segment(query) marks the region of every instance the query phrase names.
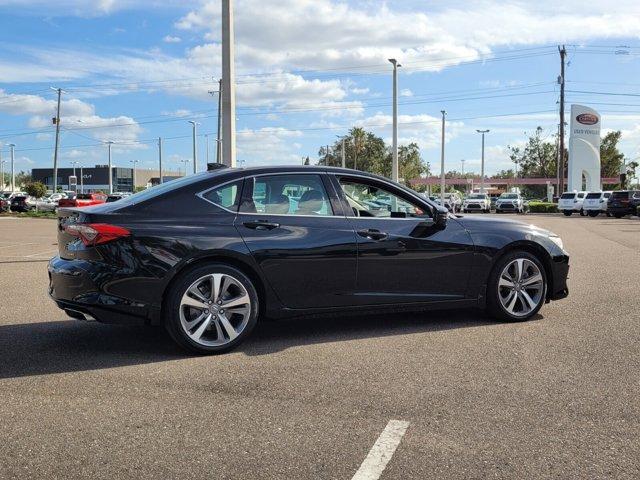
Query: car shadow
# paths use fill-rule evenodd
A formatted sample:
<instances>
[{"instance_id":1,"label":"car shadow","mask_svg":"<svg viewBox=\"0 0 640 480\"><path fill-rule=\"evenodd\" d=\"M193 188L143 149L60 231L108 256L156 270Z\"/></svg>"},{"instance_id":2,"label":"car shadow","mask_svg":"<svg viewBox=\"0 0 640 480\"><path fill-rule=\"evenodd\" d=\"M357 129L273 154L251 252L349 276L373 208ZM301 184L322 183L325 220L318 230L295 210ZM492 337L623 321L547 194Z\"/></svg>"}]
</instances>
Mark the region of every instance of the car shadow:
<instances>
[{"instance_id":1,"label":"car shadow","mask_svg":"<svg viewBox=\"0 0 640 480\"><path fill-rule=\"evenodd\" d=\"M285 350L292 347L369 338L412 334L491 325L501 323L489 318L480 310L465 309L464 310L435 311L415 313L404 312L400 313L365 315L347 315L330 317L300 318L266 322L259 322L251 336L238 350L249 356L263 355ZM542 315L536 315L531 321L542 319Z\"/></svg>"},{"instance_id":2,"label":"car shadow","mask_svg":"<svg viewBox=\"0 0 640 480\"><path fill-rule=\"evenodd\" d=\"M95 370L125 366L161 362L184 358L190 355L175 345L162 328L107 325L98 323L70 320L0 326L0 379L57 373ZM251 337L236 350L248 356L266 355L299 346L372 338L440 331L444 330L492 325L498 323L485 316L482 312L473 310L441 312L409 313L396 313L387 315L318 317L259 322ZM543 317L538 314L532 321Z\"/></svg>"}]
</instances>

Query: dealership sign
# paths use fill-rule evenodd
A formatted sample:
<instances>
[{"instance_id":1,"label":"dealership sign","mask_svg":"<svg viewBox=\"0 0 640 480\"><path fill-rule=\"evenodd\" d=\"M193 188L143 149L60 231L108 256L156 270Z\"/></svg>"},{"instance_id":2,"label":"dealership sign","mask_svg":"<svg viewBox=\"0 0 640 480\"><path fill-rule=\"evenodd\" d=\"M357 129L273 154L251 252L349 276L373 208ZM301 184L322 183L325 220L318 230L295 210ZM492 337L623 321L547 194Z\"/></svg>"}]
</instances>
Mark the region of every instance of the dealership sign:
<instances>
[{"instance_id":1,"label":"dealership sign","mask_svg":"<svg viewBox=\"0 0 640 480\"><path fill-rule=\"evenodd\" d=\"M571 112L569 157L567 177L568 181L567 191L579 190L597 191L601 189L600 167L601 117L597 112L589 107L580 105L571 105Z\"/></svg>"}]
</instances>

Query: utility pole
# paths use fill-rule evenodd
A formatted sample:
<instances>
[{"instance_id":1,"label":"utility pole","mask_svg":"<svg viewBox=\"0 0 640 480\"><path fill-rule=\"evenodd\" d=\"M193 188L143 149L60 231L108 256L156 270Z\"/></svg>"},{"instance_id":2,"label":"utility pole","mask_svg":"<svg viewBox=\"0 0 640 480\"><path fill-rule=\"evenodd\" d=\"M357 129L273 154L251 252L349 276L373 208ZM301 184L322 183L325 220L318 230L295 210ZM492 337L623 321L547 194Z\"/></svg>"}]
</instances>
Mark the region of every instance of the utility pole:
<instances>
[{"instance_id":1,"label":"utility pole","mask_svg":"<svg viewBox=\"0 0 640 480\"><path fill-rule=\"evenodd\" d=\"M216 158L217 164L221 162L222 155L221 144L221 110L222 88L222 79L219 79L218 105L218 114L217 131L216 154Z\"/></svg>"},{"instance_id":2,"label":"utility pole","mask_svg":"<svg viewBox=\"0 0 640 480\"><path fill-rule=\"evenodd\" d=\"M2 160L1 155L1 148L0 151L0 178L2 182L1 186L0 187L0 193L5 191L5 187L4 166L5 160Z\"/></svg>"},{"instance_id":3,"label":"utility pole","mask_svg":"<svg viewBox=\"0 0 640 480\"><path fill-rule=\"evenodd\" d=\"M445 122L446 110L441 111L442 116L441 139L441 190L440 194L441 198L441 205L444 206L445 202L444 198L446 185L445 176Z\"/></svg>"},{"instance_id":4,"label":"utility pole","mask_svg":"<svg viewBox=\"0 0 640 480\"><path fill-rule=\"evenodd\" d=\"M57 92L57 107L56 116L53 120L56 127L55 138L54 158L53 173L53 193L56 193L57 189L57 183L58 161L59 140L60 124L60 116L61 96L63 89L50 87Z\"/></svg>"},{"instance_id":5,"label":"utility pole","mask_svg":"<svg viewBox=\"0 0 640 480\"><path fill-rule=\"evenodd\" d=\"M329 145L327 145L326 148L325 165L326 166L330 166L329 163Z\"/></svg>"},{"instance_id":6,"label":"utility pole","mask_svg":"<svg viewBox=\"0 0 640 480\"><path fill-rule=\"evenodd\" d=\"M393 131L392 138L393 136L392 155L392 169L391 176L393 181L398 182L399 177L398 154L398 120L397 91L397 69L402 66L395 59L387 59L393 66Z\"/></svg>"},{"instance_id":7,"label":"utility pole","mask_svg":"<svg viewBox=\"0 0 640 480\"><path fill-rule=\"evenodd\" d=\"M162 155L162 139L160 136L158 139L158 145L159 165L159 184L163 184L163 176Z\"/></svg>"},{"instance_id":8,"label":"utility pole","mask_svg":"<svg viewBox=\"0 0 640 480\"><path fill-rule=\"evenodd\" d=\"M15 171L14 166L15 158L14 154L15 144L11 143L12 144L9 144L10 149L11 167L11 193L15 193Z\"/></svg>"},{"instance_id":9,"label":"utility pole","mask_svg":"<svg viewBox=\"0 0 640 480\"><path fill-rule=\"evenodd\" d=\"M80 163L80 173L81 189L81 193L84 193L83 178L83 165L84 164Z\"/></svg>"},{"instance_id":10,"label":"utility pole","mask_svg":"<svg viewBox=\"0 0 640 480\"><path fill-rule=\"evenodd\" d=\"M114 142L113 141L109 141L107 142L108 148L108 177L109 175L108 184L109 194L113 194L113 182L112 161L112 152L111 147Z\"/></svg>"},{"instance_id":11,"label":"utility pole","mask_svg":"<svg viewBox=\"0 0 640 480\"><path fill-rule=\"evenodd\" d=\"M136 173L137 163L140 161L136 159L137 160L131 160L129 161L133 164L132 177L132 193L135 193L136 189Z\"/></svg>"},{"instance_id":12,"label":"utility pole","mask_svg":"<svg viewBox=\"0 0 640 480\"><path fill-rule=\"evenodd\" d=\"M229 167L236 167L236 128L235 119L235 60L233 6L233 0L222 0L222 102L222 109L223 113L222 118L222 149L223 155L222 162Z\"/></svg>"},{"instance_id":13,"label":"utility pole","mask_svg":"<svg viewBox=\"0 0 640 480\"><path fill-rule=\"evenodd\" d=\"M341 144L341 152L342 164L342 168L346 168L346 163L345 144L345 139L343 136Z\"/></svg>"},{"instance_id":14,"label":"utility pole","mask_svg":"<svg viewBox=\"0 0 640 480\"><path fill-rule=\"evenodd\" d=\"M564 170L564 149L565 141L564 118L565 94L565 66L566 50L564 45L561 47L557 47L560 53L561 65L561 72L558 81L560 85L560 132L559 147L560 151L559 156L559 163L560 161L559 169L558 190L557 195L560 196L564 191L564 179L565 175Z\"/></svg>"},{"instance_id":15,"label":"utility pole","mask_svg":"<svg viewBox=\"0 0 640 480\"><path fill-rule=\"evenodd\" d=\"M480 193L483 194L485 193L485 134L491 130L475 130L482 135L482 142L481 165L481 182Z\"/></svg>"},{"instance_id":16,"label":"utility pole","mask_svg":"<svg viewBox=\"0 0 640 480\"><path fill-rule=\"evenodd\" d=\"M205 154L206 163L208 166L209 160L209 136L210 135L206 134L203 136L205 137L206 155Z\"/></svg>"},{"instance_id":17,"label":"utility pole","mask_svg":"<svg viewBox=\"0 0 640 480\"><path fill-rule=\"evenodd\" d=\"M189 121L190 124L192 124L193 150L193 174L197 173L197 127L198 123L194 121ZM186 173L186 168L185 170L185 175Z\"/></svg>"}]
</instances>

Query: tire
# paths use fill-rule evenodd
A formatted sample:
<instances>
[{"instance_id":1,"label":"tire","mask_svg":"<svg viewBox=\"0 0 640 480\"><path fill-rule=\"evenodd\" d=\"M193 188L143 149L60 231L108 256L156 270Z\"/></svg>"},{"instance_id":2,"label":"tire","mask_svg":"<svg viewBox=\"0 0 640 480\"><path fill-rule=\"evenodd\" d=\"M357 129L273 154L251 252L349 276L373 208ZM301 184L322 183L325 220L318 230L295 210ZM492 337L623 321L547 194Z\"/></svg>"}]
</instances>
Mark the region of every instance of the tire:
<instances>
[{"instance_id":1,"label":"tire","mask_svg":"<svg viewBox=\"0 0 640 480\"><path fill-rule=\"evenodd\" d=\"M498 320L508 322L525 321L536 315L545 302L548 284L545 270L540 260L534 255L526 251L517 250L508 253L498 260L491 272L487 286L486 305L487 313ZM519 280L510 283L515 287L509 287L507 277L514 278L517 274L517 265L524 267ZM534 283L522 285L528 279ZM499 287L501 277L504 283ZM534 304L528 303L527 296ZM515 301L511 295L516 295ZM539 277L539 281L534 280Z\"/></svg>"},{"instance_id":2,"label":"tire","mask_svg":"<svg viewBox=\"0 0 640 480\"><path fill-rule=\"evenodd\" d=\"M581 208L579 212L580 214L580 216L585 216L585 213L583 209Z\"/></svg>"},{"instance_id":3,"label":"tire","mask_svg":"<svg viewBox=\"0 0 640 480\"><path fill-rule=\"evenodd\" d=\"M163 307L164 326L173 340L184 349L197 354L217 354L229 351L237 346L248 337L256 324L259 310L257 291L250 279L240 270L222 263L207 263L189 270L180 277L171 287ZM234 313L225 310L225 305L234 302L243 302L226 308ZM218 286L216 295L211 295L214 284Z\"/></svg>"},{"instance_id":4,"label":"tire","mask_svg":"<svg viewBox=\"0 0 640 480\"><path fill-rule=\"evenodd\" d=\"M606 217L610 217L609 218L613 215L611 213L607 212L606 213Z\"/></svg>"},{"instance_id":5,"label":"tire","mask_svg":"<svg viewBox=\"0 0 640 480\"><path fill-rule=\"evenodd\" d=\"M571 216L573 212L569 210L563 210L563 214L566 216Z\"/></svg>"},{"instance_id":6,"label":"tire","mask_svg":"<svg viewBox=\"0 0 640 480\"><path fill-rule=\"evenodd\" d=\"M587 212L588 216L594 218L598 216L600 212L591 210Z\"/></svg>"},{"instance_id":7,"label":"tire","mask_svg":"<svg viewBox=\"0 0 640 480\"><path fill-rule=\"evenodd\" d=\"M620 213L615 213L614 216L616 219L620 219L624 217L624 214Z\"/></svg>"}]
</instances>

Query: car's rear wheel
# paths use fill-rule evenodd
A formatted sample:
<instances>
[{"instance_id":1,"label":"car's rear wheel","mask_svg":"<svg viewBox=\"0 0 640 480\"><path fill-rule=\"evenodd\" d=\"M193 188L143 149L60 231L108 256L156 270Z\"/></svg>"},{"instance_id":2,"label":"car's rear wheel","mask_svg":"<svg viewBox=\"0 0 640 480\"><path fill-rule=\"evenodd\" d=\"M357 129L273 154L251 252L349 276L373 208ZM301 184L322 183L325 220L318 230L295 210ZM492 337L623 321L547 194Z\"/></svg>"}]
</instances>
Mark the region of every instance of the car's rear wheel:
<instances>
[{"instance_id":1,"label":"car's rear wheel","mask_svg":"<svg viewBox=\"0 0 640 480\"><path fill-rule=\"evenodd\" d=\"M613 215L615 216L615 218L619 219L623 217L624 215L621 213L617 213Z\"/></svg>"},{"instance_id":2,"label":"car's rear wheel","mask_svg":"<svg viewBox=\"0 0 640 480\"><path fill-rule=\"evenodd\" d=\"M587 212L590 217L596 217L600 214L598 213L600 212L591 210Z\"/></svg>"},{"instance_id":3,"label":"car's rear wheel","mask_svg":"<svg viewBox=\"0 0 640 480\"><path fill-rule=\"evenodd\" d=\"M505 321L524 321L535 315L541 308L545 300L547 288L547 280L545 270L539 259L527 251L514 251L499 259L490 276L487 291L487 310L495 318Z\"/></svg>"},{"instance_id":4,"label":"car's rear wheel","mask_svg":"<svg viewBox=\"0 0 640 480\"><path fill-rule=\"evenodd\" d=\"M224 264L212 263L194 269L186 273L173 286L166 300L164 315L165 326L172 338L182 347L193 352L207 354L221 353L236 347L249 335L257 320L258 310L258 298L256 290L250 279L240 270Z\"/></svg>"},{"instance_id":5,"label":"car's rear wheel","mask_svg":"<svg viewBox=\"0 0 640 480\"><path fill-rule=\"evenodd\" d=\"M563 213L566 216L571 216L573 212L569 210L564 210Z\"/></svg>"}]
</instances>

